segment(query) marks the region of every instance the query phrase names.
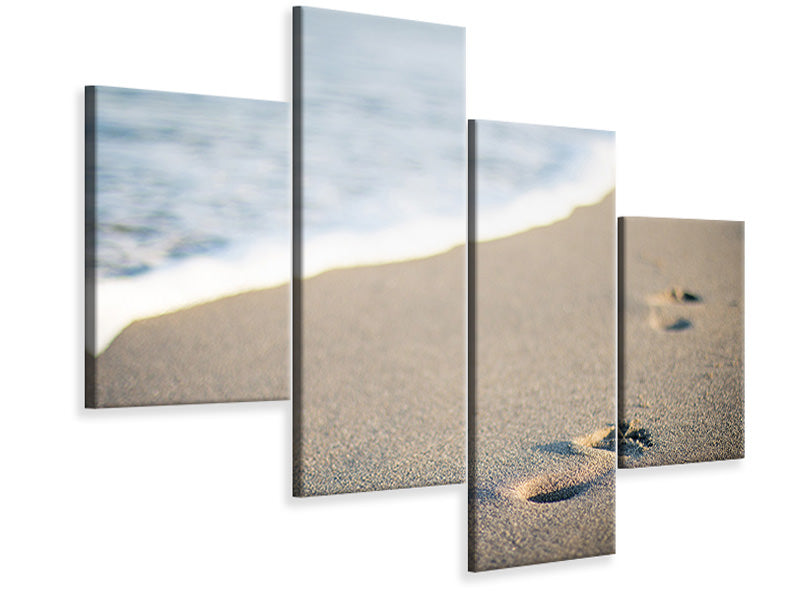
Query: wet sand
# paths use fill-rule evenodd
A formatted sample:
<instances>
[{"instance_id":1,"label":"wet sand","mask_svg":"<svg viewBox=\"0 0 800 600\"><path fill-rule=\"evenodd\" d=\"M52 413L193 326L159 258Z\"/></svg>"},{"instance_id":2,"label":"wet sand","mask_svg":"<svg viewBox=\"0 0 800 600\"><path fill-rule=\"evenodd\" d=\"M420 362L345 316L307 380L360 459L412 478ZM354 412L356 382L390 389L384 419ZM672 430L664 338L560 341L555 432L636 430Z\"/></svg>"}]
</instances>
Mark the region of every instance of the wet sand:
<instances>
[{"instance_id":1,"label":"wet sand","mask_svg":"<svg viewBox=\"0 0 800 600\"><path fill-rule=\"evenodd\" d=\"M568 219L502 239L476 244L476 333L475 375L470 434L469 570L483 570L613 553L615 549L615 359L614 194L597 204L576 209Z\"/></svg>"},{"instance_id":2,"label":"wet sand","mask_svg":"<svg viewBox=\"0 0 800 600\"><path fill-rule=\"evenodd\" d=\"M113 407L284 399L289 398L289 298L288 285L276 288L249 292L188 308L176 312L134 322L122 331L98 358L86 355L87 384L86 407Z\"/></svg>"},{"instance_id":3,"label":"wet sand","mask_svg":"<svg viewBox=\"0 0 800 600\"><path fill-rule=\"evenodd\" d=\"M620 444L620 467L636 467L739 458L744 457L744 226L743 222L639 218L620 218L620 413L621 432L632 431Z\"/></svg>"}]
</instances>

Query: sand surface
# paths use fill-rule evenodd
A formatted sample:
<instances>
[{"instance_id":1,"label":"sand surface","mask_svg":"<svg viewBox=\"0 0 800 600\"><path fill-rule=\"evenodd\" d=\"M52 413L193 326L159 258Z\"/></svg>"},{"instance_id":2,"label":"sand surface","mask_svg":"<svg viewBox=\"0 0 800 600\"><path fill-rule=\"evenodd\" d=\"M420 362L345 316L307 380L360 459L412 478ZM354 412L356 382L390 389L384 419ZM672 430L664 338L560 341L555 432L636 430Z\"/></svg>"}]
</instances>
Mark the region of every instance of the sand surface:
<instances>
[{"instance_id":1,"label":"sand surface","mask_svg":"<svg viewBox=\"0 0 800 600\"><path fill-rule=\"evenodd\" d=\"M482 570L611 553L615 550L615 473L614 469L615 367L614 194L597 204L577 209L569 219L513 236L476 244L476 328L475 393L470 435L470 570Z\"/></svg>"},{"instance_id":2,"label":"sand surface","mask_svg":"<svg viewBox=\"0 0 800 600\"><path fill-rule=\"evenodd\" d=\"M634 428L644 432L643 443L634 439L620 445L620 467L636 467L744 457L744 276L743 271L744 227L742 222L639 218L623 218L620 227L620 302L622 308L620 346L620 422L634 422Z\"/></svg>"},{"instance_id":3,"label":"sand surface","mask_svg":"<svg viewBox=\"0 0 800 600\"><path fill-rule=\"evenodd\" d=\"M87 354L87 406L106 407L285 399L289 398L289 298L288 285L275 288L245 293L159 316L134 322L121 332L105 351L95 359Z\"/></svg>"},{"instance_id":4,"label":"sand surface","mask_svg":"<svg viewBox=\"0 0 800 600\"><path fill-rule=\"evenodd\" d=\"M465 250L462 246L443 254L418 260L375 266L335 270L302 281L301 335L295 338L302 368L295 362L294 415L294 494L302 496L464 482L465 474L466 416L465 383Z\"/></svg>"}]
</instances>

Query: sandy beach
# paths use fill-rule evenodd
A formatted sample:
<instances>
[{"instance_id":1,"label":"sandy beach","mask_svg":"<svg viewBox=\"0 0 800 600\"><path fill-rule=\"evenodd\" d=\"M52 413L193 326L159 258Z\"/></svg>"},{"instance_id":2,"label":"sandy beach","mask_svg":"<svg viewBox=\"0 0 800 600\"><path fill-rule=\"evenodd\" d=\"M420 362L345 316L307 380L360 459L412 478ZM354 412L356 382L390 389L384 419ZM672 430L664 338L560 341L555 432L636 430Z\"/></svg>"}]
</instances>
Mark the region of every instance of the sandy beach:
<instances>
[{"instance_id":1,"label":"sandy beach","mask_svg":"<svg viewBox=\"0 0 800 600\"><path fill-rule=\"evenodd\" d=\"M614 200L613 193L597 204L576 209L568 219L498 240L477 243L475 288L476 334L474 397L471 402L470 455L470 570L483 570L612 553L615 548L615 477L614 464L615 376Z\"/></svg>"},{"instance_id":2,"label":"sandy beach","mask_svg":"<svg viewBox=\"0 0 800 600\"><path fill-rule=\"evenodd\" d=\"M630 440L622 440L619 459L621 467L636 467L739 458L744 457L744 226L742 222L639 218L620 219L620 398L619 411L622 434L628 424L631 430Z\"/></svg>"},{"instance_id":3,"label":"sandy beach","mask_svg":"<svg viewBox=\"0 0 800 600\"><path fill-rule=\"evenodd\" d=\"M376 266L334 270L302 281L302 334L294 339L303 362L294 391L294 495L304 496L464 482L465 472L465 251L463 246L433 257Z\"/></svg>"},{"instance_id":4,"label":"sandy beach","mask_svg":"<svg viewBox=\"0 0 800 600\"><path fill-rule=\"evenodd\" d=\"M132 323L96 359L87 353L86 358L87 382L86 407L107 407L288 399L289 395L289 294L287 284L276 288L244 293Z\"/></svg>"}]
</instances>

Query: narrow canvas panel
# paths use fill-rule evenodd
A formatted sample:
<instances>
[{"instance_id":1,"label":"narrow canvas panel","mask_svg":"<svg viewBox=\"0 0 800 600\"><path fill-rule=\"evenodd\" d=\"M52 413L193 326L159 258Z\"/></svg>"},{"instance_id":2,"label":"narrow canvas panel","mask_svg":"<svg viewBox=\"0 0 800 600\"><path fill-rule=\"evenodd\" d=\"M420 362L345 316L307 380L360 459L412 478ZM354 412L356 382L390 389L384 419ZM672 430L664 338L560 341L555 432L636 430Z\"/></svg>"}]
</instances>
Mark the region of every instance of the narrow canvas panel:
<instances>
[{"instance_id":1,"label":"narrow canvas panel","mask_svg":"<svg viewBox=\"0 0 800 600\"><path fill-rule=\"evenodd\" d=\"M744 457L744 222L625 217L619 220L619 285L620 307L619 332L619 375L620 467L637 467L740 458Z\"/></svg>"},{"instance_id":2,"label":"narrow canvas panel","mask_svg":"<svg viewBox=\"0 0 800 600\"><path fill-rule=\"evenodd\" d=\"M294 182L293 362L294 495L305 496L463 482L465 469L465 282L466 202L465 36L463 28L316 9L294 9Z\"/></svg>"},{"instance_id":3,"label":"narrow canvas panel","mask_svg":"<svg viewBox=\"0 0 800 600\"><path fill-rule=\"evenodd\" d=\"M615 267L614 134L610 132L483 121L470 121L469 374L469 569L478 571L613 553L615 548Z\"/></svg>"},{"instance_id":4,"label":"narrow canvas panel","mask_svg":"<svg viewBox=\"0 0 800 600\"><path fill-rule=\"evenodd\" d=\"M283 103L105 87L86 88L86 407L109 407L289 398L289 279L290 273L289 106Z\"/></svg>"}]
</instances>

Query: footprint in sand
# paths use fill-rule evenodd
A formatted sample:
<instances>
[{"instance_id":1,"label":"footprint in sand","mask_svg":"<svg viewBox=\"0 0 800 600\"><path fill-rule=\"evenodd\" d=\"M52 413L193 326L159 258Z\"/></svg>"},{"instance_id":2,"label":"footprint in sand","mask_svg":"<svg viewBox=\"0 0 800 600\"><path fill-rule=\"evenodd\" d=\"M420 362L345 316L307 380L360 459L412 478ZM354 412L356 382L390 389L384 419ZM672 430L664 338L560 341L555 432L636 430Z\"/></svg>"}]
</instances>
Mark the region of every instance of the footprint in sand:
<instances>
[{"instance_id":1,"label":"footprint in sand","mask_svg":"<svg viewBox=\"0 0 800 600\"><path fill-rule=\"evenodd\" d=\"M692 328L693 325L691 321L683 317L675 318L665 314L651 310L648 320L650 327L655 330L662 331L681 331Z\"/></svg>"},{"instance_id":2,"label":"footprint in sand","mask_svg":"<svg viewBox=\"0 0 800 600\"><path fill-rule=\"evenodd\" d=\"M675 308L702 302L702 297L696 293L688 291L678 285L648 296L647 303L650 307L648 322L651 328L658 331L674 332L687 330L693 327L692 321L685 316L675 314Z\"/></svg>"},{"instance_id":3,"label":"footprint in sand","mask_svg":"<svg viewBox=\"0 0 800 600\"><path fill-rule=\"evenodd\" d=\"M675 286L654 294L648 295L647 301L650 306L701 303L703 299L697 294L686 290L679 286Z\"/></svg>"},{"instance_id":4,"label":"footprint in sand","mask_svg":"<svg viewBox=\"0 0 800 600\"><path fill-rule=\"evenodd\" d=\"M643 427L640 419L634 419L630 422L620 421L619 426L619 451L621 455L639 457L644 453L645 449L651 447L653 444L651 436L648 430Z\"/></svg>"},{"instance_id":5,"label":"footprint in sand","mask_svg":"<svg viewBox=\"0 0 800 600\"><path fill-rule=\"evenodd\" d=\"M610 425L590 434L568 442L558 442L536 447L540 451L566 456L573 456L580 459L579 467L540 474L530 478L519 480L512 484L501 488L501 494L514 499L539 503L551 503L566 500L584 492L596 481L616 467L616 426Z\"/></svg>"}]
</instances>

